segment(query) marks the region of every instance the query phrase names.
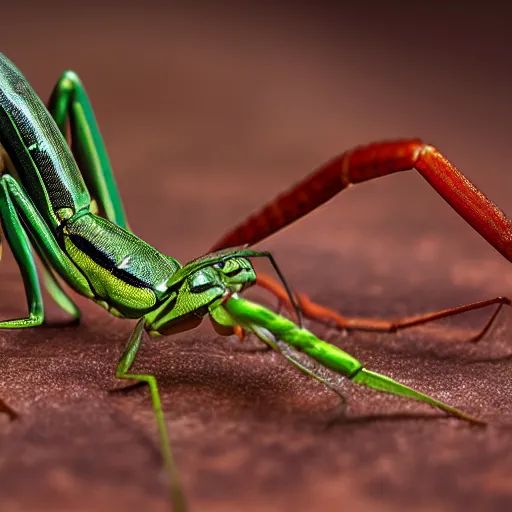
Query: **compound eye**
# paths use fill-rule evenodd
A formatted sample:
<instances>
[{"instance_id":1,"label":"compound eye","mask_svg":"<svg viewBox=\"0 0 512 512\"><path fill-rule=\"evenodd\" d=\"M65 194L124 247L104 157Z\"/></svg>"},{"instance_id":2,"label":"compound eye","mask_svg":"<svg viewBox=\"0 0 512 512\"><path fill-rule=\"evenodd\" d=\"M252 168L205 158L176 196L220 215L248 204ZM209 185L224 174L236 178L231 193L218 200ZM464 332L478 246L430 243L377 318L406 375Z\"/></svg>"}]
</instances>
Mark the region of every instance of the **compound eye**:
<instances>
[{"instance_id":1,"label":"compound eye","mask_svg":"<svg viewBox=\"0 0 512 512\"><path fill-rule=\"evenodd\" d=\"M214 264L213 265L214 268L219 269L223 269L225 266L225 261L221 261Z\"/></svg>"}]
</instances>

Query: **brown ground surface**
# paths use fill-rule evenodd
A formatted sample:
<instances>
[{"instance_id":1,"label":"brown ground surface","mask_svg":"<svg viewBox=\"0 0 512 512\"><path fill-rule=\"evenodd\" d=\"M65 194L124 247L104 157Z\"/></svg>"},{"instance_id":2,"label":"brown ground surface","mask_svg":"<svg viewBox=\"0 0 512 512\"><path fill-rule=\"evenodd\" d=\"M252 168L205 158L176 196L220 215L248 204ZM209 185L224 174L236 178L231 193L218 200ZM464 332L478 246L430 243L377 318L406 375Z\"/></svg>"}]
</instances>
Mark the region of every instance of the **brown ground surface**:
<instances>
[{"instance_id":1,"label":"brown ground surface","mask_svg":"<svg viewBox=\"0 0 512 512\"><path fill-rule=\"evenodd\" d=\"M62 8L49 2L42 8L2 9L2 50L18 64L42 96L47 96L61 70L72 67L80 73L94 101L134 231L161 250L184 261L206 251L228 226L326 159L351 146L379 139L419 135L443 148L450 158L503 207L512 212L509 135L512 131L509 60L511 38L504 12L465 10L435 11L434 6L390 7L390 12L324 8L309 12L299 6L289 11L164 7L148 2L145 6ZM363 360L370 367L490 421L488 429L474 428L424 406L347 385L350 406L347 418L333 418L335 399L322 386L305 377L275 354L258 351L256 341L241 346L235 339L217 337L208 326L167 339L146 342L136 366L155 373L160 382L173 447L192 511L279 511L504 510L512 508L512 313L506 310L491 333L476 347L464 342L484 316L470 314L454 322L392 335L342 334L332 329L310 325L317 333ZM166 490L147 389L109 395L116 383L112 373L131 326L80 299L84 321L76 328L44 328L0 333L0 395L21 414L19 422L0 417L0 511L57 511L166 510ZM354 188L316 214L261 245L273 250L294 286L346 314L390 317L432 310L512 292L512 268L452 212L419 177L412 173ZM9 253L2 261L0 303L2 317L16 317L24 311L22 284ZM55 307L48 302L49 319L63 319Z\"/></svg>"}]
</instances>

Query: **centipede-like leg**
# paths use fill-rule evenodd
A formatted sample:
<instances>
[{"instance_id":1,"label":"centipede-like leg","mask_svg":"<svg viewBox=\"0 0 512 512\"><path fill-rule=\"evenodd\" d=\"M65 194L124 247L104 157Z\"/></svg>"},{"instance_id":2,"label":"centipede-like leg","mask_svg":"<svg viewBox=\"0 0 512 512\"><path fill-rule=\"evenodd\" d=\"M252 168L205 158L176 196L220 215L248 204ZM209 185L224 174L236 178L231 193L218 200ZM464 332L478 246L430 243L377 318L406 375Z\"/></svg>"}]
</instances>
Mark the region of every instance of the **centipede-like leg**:
<instances>
[{"instance_id":1,"label":"centipede-like leg","mask_svg":"<svg viewBox=\"0 0 512 512\"><path fill-rule=\"evenodd\" d=\"M502 211L470 182L465 176L434 147L425 144L418 139L377 143L357 148L341 154L311 174L287 192L283 193L233 229L211 248L213 250L246 244L252 245L264 239L307 214L330 199L348 186L402 171L416 169L459 215L508 260L512 262L512 223ZM307 296L300 294L299 299L305 316L319 321L333 323L344 329L355 329L379 331L394 331L495 304L499 305L478 335L472 341L478 341L489 328L503 305L510 305L510 299L499 297L438 312L391 321L377 319L347 318L331 309L314 303ZM289 301L280 285L267 275L259 275L257 282L279 298L284 304L289 305Z\"/></svg>"}]
</instances>

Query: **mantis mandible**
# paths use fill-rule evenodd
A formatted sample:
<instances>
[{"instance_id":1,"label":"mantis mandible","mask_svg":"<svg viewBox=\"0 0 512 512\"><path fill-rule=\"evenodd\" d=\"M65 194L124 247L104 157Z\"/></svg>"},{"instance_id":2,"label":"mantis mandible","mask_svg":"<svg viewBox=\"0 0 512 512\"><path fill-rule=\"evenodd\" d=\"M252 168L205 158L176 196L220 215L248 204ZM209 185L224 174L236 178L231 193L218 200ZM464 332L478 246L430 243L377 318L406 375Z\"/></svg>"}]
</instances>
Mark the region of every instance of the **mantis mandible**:
<instances>
[{"instance_id":1,"label":"mantis mandible","mask_svg":"<svg viewBox=\"0 0 512 512\"><path fill-rule=\"evenodd\" d=\"M116 376L121 379L135 379L148 384L158 425L163 459L170 476L171 500L175 512L186 511L186 503L179 484L178 473L172 458L156 380L153 375L130 372L145 331L154 336L171 334L194 328L208 315L219 334L232 334L237 326L254 334L300 369L338 392L329 381L316 374L314 366L300 361L297 354L354 381L378 390L422 401L467 421L482 423L467 414L379 374L366 370L361 363L345 352L319 339L309 331L259 305L240 298L238 294L258 281L251 259L260 257L269 258L283 285L277 292L289 305L294 306L300 319L301 309L311 313L302 298L300 308L270 252L249 250L245 245L257 241L300 214L286 215L271 228L248 237L250 229L245 227L218 244L216 250L182 265L173 258L163 254L133 234L129 228L105 147L89 99L79 78L73 71L65 72L57 83L46 107L17 68L0 53L0 215L3 232L22 274L29 314L22 318L0 321L0 328L9 329L36 327L45 321L41 289L35 262L35 254L42 261L45 286L57 304L76 321L81 314L61 283L65 283L75 292L93 301L117 317L138 320L117 366ZM16 412L0 400L0 410L14 416ZM66 141L68 122L71 130L71 149ZM233 238L240 239L235 248L227 248ZM303 203L299 201L299 213L306 213Z\"/></svg>"}]
</instances>

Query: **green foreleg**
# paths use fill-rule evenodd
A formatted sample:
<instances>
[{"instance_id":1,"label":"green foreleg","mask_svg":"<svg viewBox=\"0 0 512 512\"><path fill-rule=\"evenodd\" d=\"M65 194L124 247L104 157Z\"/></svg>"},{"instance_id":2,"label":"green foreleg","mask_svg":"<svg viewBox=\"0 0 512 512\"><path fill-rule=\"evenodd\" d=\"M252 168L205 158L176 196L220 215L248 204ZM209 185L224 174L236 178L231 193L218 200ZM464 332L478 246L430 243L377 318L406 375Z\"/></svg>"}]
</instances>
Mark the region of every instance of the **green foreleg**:
<instances>
[{"instance_id":1,"label":"green foreleg","mask_svg":"<svg viewBox=\"0 0 512 512\"><path fill-rule=\"evenodd\" d=\"M72 139L71 148L87 186L106 218L123 228L128 229L127 222L121 198L114 177L107 152L89 99L81 80L74 71L66 71L59 80L53 91L49 101L48 108L62 134L66 137L68 120Z\"/></svg>"},{"instance_id":2,"label":"green foreleg","mask_svg":"<svg viewBox=\"0 0 512 512\"><path fill-rule=\"evenodd\" d=\"M44 319L44 312L41 291L34 259L28 236L21 222L10 194L7 184L6 175L1 179L0 186L0 216L3 230L10 246L21 273L24 284L25 291L29 314L26 318L8 320L0 322L0 328L20 328L41 325Z\"/></svg>"},{"instance_id":3,"label":"green foreleg","mask_svg":"<svg viewBox=\"0 0 512 512\"><path fill-rule=\"evenodd\" d=\"M119 361L116 373L116 377L122 379L134 379L145 382L148 384L159 431L161 450L165 465L170 478L170 484L171 500L173 508L173 512L186 512L186 507L185 500L179 480L179 474L172 455L166 426L156 379L153 375L143 374L133 374L127 373L130 369L134 361L141 344L144 328L145 319L143 317L137 324L130 337L123 353Z\"/></svg>"},{"instance_id":4,"label":"green foreleg","mask_svg":"<svg viewBox=\"0 0 512 512\"><path fill-rule=\"evenodd\" d=\"M23 328L41 325L44 319L44 313L41 292L35 263L29 239L10 196L5 177L0 180L0 219L3 229L21 273L24 284L29 314L26 318L8 320L0 322L0 328ZM12 420L17 417L16 412L0 399L0 414L7 414Z\"/></svg>"},{"instance_id":5,"label":"green foreleg","mask_svg":"<svg viewBox=\"0 0 512 512\"><path fill-rule=\"evenodd\" d=\"M1 186L6 205L6 215L2 214L2 222L10 219L13 223L17 218L18 226L12 227L9 241L16 258L21 258L18 262L24 279L26 291L37 290L39 301L38 308L40 305L42 313L42 304L35 266L30 250L30 246L27 236L27 232L30 240L41 258L76 291L86 297L94 298L94 295L86 279L59 246L53 234L30 199L15 179L10 175L6 174L1 179ZM24 233L24 240L23 244L15 241L17 233ZM31 267L26 260L30 255ZM10 226L6 225L6 232ZM21 218L24 227L20 222Z\"/></svg>"},{"instance_id":6,"label":"green foreleg","mask_svg":"<svg viewBox=\"0 0 512 512\"><path fill-rule=\"evenodd\" d=\"M326 367L356 382L378 390L424 402L462 419L475 423L485 423L457 409L416 391L395 381L388 377L366 370L359 361L340 349L321 340L305 329L297 327L293 322L257 304L238 298L228 298L225 303L225 309L243 326L257 325L268 330L277 338L287 343L297 350L306 354Z\"/></svg>"}]
</instances>

